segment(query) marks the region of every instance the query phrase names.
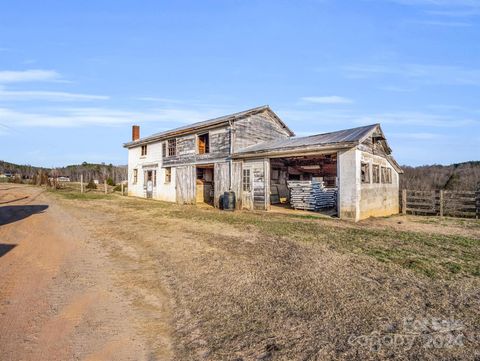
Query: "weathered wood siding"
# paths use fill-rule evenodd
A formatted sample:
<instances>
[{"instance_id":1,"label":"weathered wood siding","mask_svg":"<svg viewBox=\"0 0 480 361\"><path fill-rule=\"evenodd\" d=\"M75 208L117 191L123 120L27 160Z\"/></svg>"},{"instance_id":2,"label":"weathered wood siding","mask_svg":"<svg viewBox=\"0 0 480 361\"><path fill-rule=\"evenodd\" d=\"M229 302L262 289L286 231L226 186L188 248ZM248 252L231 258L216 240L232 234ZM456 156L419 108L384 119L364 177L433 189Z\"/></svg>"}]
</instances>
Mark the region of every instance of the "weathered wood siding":
<instances>
[{"instance_id":1,"label":"weathered wood siding","mask_svg":"<svg viewBox=\"0 0 480 361\"><path fill-rule=\"evenodd\" d=\"M214 206L218 208L220 205L220 198L224 192L229 190L229 162L222 162L220 163L215 163L214 168Z\"/></svg>"},{"instance_id":2,"label":"weathered wood siding","mask_svg":"<svg viewBox=\"0 0 480 361\"><path fill-rule=\"evenodd\" d=\"M176 155L163 158L163 166L170 166L197 163L205 163L223 160L229 156L230 148L230 131L228 127L224 126L224 127L208 131L210 140L209 147L209 153L203 154L198 154L197 145L197 134L182 136L176 138Z\"/></svg>"},{"instance_id":3,"label":"weathered wood siding","mask_svg":"<svg viewBox=\"0 0 480 361\"><path fill-rule=\"evenodd\" d=\"M258 160L248 160L243 163L243 169L251 169L252 185L252 189L250 197L247 193L243 199L244 201L243 208L250 209L265 210L269 208L270 199L269 198L269 180L270 176L268 159L262 159Z\"/></svg>"},{"instance_id":4,"label":"weathered wood siding","mask_svg":"<svg viewBox=\"0 0 480 361\"><path fill-rule=\"evenodd\" d=\"M378 141L374 143L372 137L368 137L368 138L364 140L360 145L359 143L358 149L362 151L377 155L386 156L388 153L386 147L386 145L384 141ZM377 131L379 131L379 129L377 126Z\"/></svg>"},{"instance_id":5,"label":"weathered wood siding","mask_svg":"<svg viewBox=\"0 0 480 361\"><path fill-rule=\"evenodd\" d=\"M236 209L241 209L242 207L242 162L240 161L236 161L234 162L233 163L233 174L232 189L235 193L236 197Z\"/></svg>"},{"instance_id":6,"label":"weathered wood siding","mask_svg":"<svg viewBox=\"0 0 480 361\"><path fill-rule=\"evenodd\" d=\"M184 166L176 167L176 193L177 203L182 204L195 204L196 184L196 167L192 165Z\"/></svg>"},{"instance_id":7,"label":"weathered wood siding","mask_svg":"<svg viewBox=\"0 0 480 361\"><path fill-rule=\"evenodd\" d=\"M266 111L241 119L235 122L234 150L237 150L256 144L271 140L280 139L289 137L288 132Z\"/></svg>"}]
</instances>

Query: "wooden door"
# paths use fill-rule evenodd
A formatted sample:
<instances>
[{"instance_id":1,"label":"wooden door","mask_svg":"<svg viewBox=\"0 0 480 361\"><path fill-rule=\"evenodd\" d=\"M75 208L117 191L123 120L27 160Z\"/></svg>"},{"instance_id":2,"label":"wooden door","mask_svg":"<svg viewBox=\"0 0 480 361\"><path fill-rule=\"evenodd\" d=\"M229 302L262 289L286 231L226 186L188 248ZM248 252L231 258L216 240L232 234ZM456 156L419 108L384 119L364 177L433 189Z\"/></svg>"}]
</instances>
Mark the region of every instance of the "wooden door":
<instances>
[{"instance_id":1,"label":"wooden door","mask_svg":"<svg viewBox=\"0 0 480 361\"><path fill-rule=\"evenodd\" d=\"M194 166L184 166L175 168L176 174L175 179L176 191L176 195L177 203L182 204L195 204L196 170Z\"/></svg>"}]
</instances>

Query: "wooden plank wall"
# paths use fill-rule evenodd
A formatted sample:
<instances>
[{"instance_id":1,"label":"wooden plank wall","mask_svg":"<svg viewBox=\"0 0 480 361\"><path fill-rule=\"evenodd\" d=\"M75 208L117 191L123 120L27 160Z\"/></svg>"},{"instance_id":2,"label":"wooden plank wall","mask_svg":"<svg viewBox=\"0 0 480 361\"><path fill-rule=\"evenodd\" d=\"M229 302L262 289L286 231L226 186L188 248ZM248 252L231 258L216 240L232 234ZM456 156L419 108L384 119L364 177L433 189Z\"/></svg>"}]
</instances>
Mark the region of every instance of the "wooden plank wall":
<instances>
[{"instance_id":1,"label":"wooden plank wall","mask_svg":"<svg viewBox=\"0 0 480 361\"><path fill-rule=\"evenodd\" d=\"M163 166L171 166L195 163L200 162L204 163L209 161L213 161L227 158L229 156L230 148L230 132L228 127L224 127L219 129L211 130L209 132L210 143L209 144L209 153L203 154L197 154L197 134L182 136L176 138L176 146L177 154L174 156L170 156L163 158Z\"/></svg>"},{"instance_id":2,"label":"wooden plank wall","mask_svg":"<svg viewBox=\"0 0 480 361\"><path fill-rule=\"evenodd\" d=\"M234 149L238 150L245 147L271 140L282 139L288 138L288 134L285 129L281 127L279 123L272 118L266 110L264 112L239 120L235 124L235 132Z\"/></svg>"},{"instance_id":3,"label":"wooden plank wall","mask_svg":"<svg viewBox=\"0 0 480 361\"><path fill-rule=\"evenodd\" d=\"M177 203L182 204L195 204L196 184L196 168L192 165L187 166L176 167L176 193Z\"/></svg>"},{"instance_id":4,"label":"wooden plank wall","mask_svg":"<svg viewBox=\"0 0 480 361\"><path fill-rule=\"evenodd\" d=\"M433 215L459 217L476 218L480 218L480 191L475 192L473 191L424 191L402 190L400 195L402 211L403 214Z\"/></svg>"},{"instance_id":5,"label":"wooden plank wall","mask_svg":"<svg viewBox=\"0 0 480 361\"><path fill-rule=\"evenodd\" d=\"M229 190L229 162L221 162L219 163L215 163L214 168L214 206L218 208L220 207L220 198L224 192Z\"/></svg>"}]
</instances>

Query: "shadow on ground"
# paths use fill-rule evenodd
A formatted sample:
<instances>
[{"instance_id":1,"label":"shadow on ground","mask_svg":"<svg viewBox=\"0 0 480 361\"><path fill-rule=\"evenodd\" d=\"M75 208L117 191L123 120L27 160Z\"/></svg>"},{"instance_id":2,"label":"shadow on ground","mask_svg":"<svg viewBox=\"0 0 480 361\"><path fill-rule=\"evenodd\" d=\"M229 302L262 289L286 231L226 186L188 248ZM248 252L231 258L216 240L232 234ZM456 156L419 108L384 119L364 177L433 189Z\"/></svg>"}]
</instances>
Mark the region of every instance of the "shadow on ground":
<instances>
[{"instance_id":1,"label":"shadow on ground","mask_svg":"<svg viewBox=\"0 0 480 361\"><path fill-rule=\"evenodd\" d=\"M4 256L6 254L14 248L17 246L14 244L0 244L0 257Z\"/></svg>"},{"instance_id":2,"label":"shadow on ground","mask_svg":"<svg viewBox=\"0 0 480 361\"><path fill-rule=\"evenodd\" d=\"M0 226L15 222L21 220L30 216L37 213L41 213L48 208L48 205L13 205L11 206L6 206L0 207Z\"/></svg>"}]
</instances>

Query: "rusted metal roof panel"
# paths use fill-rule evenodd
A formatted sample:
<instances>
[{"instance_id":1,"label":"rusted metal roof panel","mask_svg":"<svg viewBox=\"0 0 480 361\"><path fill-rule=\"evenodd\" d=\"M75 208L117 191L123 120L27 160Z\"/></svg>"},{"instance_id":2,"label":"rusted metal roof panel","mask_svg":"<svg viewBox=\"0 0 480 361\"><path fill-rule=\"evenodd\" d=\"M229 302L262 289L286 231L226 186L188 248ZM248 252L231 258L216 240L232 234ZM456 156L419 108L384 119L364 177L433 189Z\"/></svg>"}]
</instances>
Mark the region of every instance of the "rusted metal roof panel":
<instances>
[{"instance_id":1,"label":"rusted metal roof panel","mask_svg":"<svg viewBox=\"0 0 480 361\"><path fill-rule=\"evenodd\" d=\"M328 145L329 146L336 144L353 144L361 141L379 125L376 124L349 129L303 137L295 137L266 142L247 147L239 150L235 152L236 155L240 155L250 153L274 151L300 148L305 147Z\"/></svg>"}]
</instances>

